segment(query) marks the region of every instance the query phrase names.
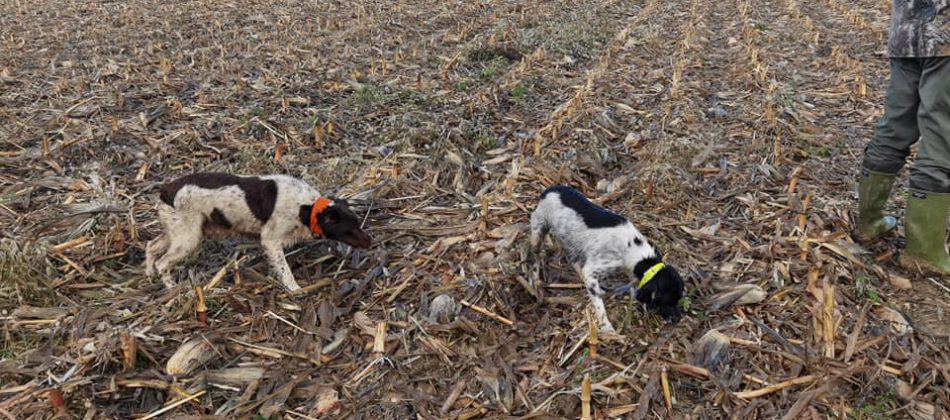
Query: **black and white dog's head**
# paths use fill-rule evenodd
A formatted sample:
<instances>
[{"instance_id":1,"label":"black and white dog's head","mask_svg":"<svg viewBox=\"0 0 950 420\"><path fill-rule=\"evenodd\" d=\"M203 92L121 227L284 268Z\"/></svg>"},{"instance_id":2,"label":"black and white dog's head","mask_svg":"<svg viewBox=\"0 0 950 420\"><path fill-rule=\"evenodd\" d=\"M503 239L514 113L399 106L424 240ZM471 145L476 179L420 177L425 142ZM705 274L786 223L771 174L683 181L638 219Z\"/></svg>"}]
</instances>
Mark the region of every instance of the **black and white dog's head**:
<instances>
[{"instance_id":1,"label":"black and white dog's head","mask_svg":"<svg viewBox=\"0 0 950 420\"><path fill-rule=\"evenodd\" d=\"M342 242L353 247L367 249L373 244L369 235L362 230L360 219L349 207L347 200L342 198L328 197L331 202L326 208L316 214L316 221L326 238ZM299 215L303 223L309 224L313 213L313 205L301 205Z\"/></svg>"},{"instance_id":2,"label":"black and white dog's head","mask_svg":"<svg viewBox=\"0 0 950 420\"><path fill-rule=\"evenodd\" d=\"M678 272L671 266L664 264L643 287L637 289L636 294L637 300L655 309L666 320L676 322L681 318L679 303L683 296L684 290L684 283ZM634 269L634 273L638 279L642 279L649 269L661 263L660 258L647 258L638 263Z\"/></svg>"}]
</instances>

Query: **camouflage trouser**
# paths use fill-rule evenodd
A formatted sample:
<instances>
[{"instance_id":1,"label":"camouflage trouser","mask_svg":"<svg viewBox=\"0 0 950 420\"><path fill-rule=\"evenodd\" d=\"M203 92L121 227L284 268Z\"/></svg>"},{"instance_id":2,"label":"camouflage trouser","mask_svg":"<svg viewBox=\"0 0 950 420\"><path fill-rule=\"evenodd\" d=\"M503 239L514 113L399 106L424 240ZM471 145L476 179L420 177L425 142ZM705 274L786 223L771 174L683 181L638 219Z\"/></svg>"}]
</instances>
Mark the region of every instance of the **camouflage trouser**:
<instances>
[{"instance_id":1,"label":"camouflage trouser","mask_svg":"<svg viewBox=\"0 0 950 420\"><path fill-rule=\"evenodd\" d=\"M950 193L950 57L933 58L891 58L891 81L885 97L885 115L875 127L874 136L865 149L864 167L873 171L895 174L902 169L913 144L920 140L917 156L910 169L910 187L932 192Z\"/></svg>"}]
</instances>

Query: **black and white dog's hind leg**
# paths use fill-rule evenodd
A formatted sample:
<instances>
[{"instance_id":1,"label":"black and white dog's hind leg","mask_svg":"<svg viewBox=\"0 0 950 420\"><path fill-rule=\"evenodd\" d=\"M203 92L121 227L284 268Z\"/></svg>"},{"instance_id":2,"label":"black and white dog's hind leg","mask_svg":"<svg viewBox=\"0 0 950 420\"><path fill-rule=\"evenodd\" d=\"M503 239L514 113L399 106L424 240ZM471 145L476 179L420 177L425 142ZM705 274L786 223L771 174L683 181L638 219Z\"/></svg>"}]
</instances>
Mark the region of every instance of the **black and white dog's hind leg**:
<instances>
[{"instance_id":1,"label":"black and white dog's hind leg","mask_svg":"<svg viewBox=\"0 0 950 420\"><path fill-rule=\"evenodd\" d=\"M166 287L173 288L176 284L173 278L172 267L177 263L185 259L199 247L203 236L202 227L203 215L192 213L180 213L166 205L159 205L159 217L166 229L164 236L156 239L147 248L147 255L151 250L152 258L146 257L146 272L151 271L152 274L160 274L162 281ZM155 260L155 254L167 249L161 257ZM149 270L148 263L154 260L154 266Z\"/></svg>"},{"instance_id":2,"label":"black and white dog's hind leg","mask_svg":"<svg viewBox=\"0 0 950 420\"><path fill-rule=\"evenodd\" d=\"M158 256L165 253L170 244L169 236L165 231L157 237L147 243L145 260L146 274L149 277L156 277L158 273L155 266Z\"/></svg>"},{"instance_id":3,"label":"black and white dog's hind leg","mask_svg":"<svg viewBox=\"0 0 950 420\"><path fill-rule=\"evenodd\" d=\"M543 246L550 229L543 217L537 213L531 215L530 224L530 238L528 254L528 260L532 273L529 279L531 286L535 288L535 293L540 301L542 298L541 284L543 281L543 276L542 271L543 267L542 260Z\"/></svg>"},{"instance_id":4,"label":"black and white dog's hind leg","mask_svg":"<svg viewBox=\"0 0 950 420\"><path fill-rule=\"evenodd\" d=\"M532 214L530 222L530 251L532 255L536 260L540 260L543 244L546 238L550 228L546 223L543 217L537 212Z\"/></svg>"}]
</instances>

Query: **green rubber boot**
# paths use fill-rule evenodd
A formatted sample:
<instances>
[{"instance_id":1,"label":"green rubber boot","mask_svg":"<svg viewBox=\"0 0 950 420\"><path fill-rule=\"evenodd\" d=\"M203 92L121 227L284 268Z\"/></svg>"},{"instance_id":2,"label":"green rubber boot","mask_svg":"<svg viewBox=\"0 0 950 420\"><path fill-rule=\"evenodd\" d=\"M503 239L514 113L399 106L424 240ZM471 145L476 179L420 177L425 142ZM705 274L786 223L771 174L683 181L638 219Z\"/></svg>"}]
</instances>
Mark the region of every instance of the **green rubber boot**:
<instances>
[{"instance_id":1,"label":"green rubber boot","mask_svg":"<svg viewBox=\"0 0 950 420\"><path fill-rule=\"evenodd\" d=\"M928 274L950 275L950 257L946 248L947 222L947 215L950 208L950 193L935 193L918 190L912 190L907 205L905 226L907 245L905 251L901 254L900 262L905 268L916 269Z\"/></svg>"},{"instance_id":2,"label":"green rubber boot","mask_svg":"<svg viewBox=\"0 0 950 420\"><path fill-rule=\"evenodd\" d=\"M898 222L893 216L884 215L884 208L897 175L883 173L862 169L858 188L859 196L859 216L858 227L854 233L854 237L858 242L869 243L874 241L895 228Z\"/></svg>"}]
</instances>

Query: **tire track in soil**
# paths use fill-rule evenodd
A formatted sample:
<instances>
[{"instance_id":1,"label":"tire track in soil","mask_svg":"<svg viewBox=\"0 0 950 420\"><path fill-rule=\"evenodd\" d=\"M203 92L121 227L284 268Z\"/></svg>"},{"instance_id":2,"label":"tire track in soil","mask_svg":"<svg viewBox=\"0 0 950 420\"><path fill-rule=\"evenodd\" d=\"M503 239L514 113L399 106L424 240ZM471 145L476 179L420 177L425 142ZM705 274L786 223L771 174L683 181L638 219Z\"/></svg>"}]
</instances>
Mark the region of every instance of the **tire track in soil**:
<instances>
[{"instance_id":1,"label":"tire track in soil","mask_svg":"<svg viewBox=\"0 0 950 420\"><path fill-rule=\"evenodd\" d=\"M559 128L554 140L544 138L542 158L557 161L560 146L573 146L587 142L591 133L600 132L589 109L601 111L613 110L614 104L627 102L631 98L637 98L637 107L644 108L658 107L666 88L664 83L673 66L668 59L675 51L676 44L668 41L681 37L681 29L675 17L680 9L678 4L657 1L655 7L646 15L635 17L629 25L639 23L630 29L625 42L612 57L607 57L605 62L598 71L604 74L591 78L591 85L579 104L573 105L579 108L569 114L564 109L568 108L575 95L567 95L570 101L562 102L546 120L545 125ZM595 142L604 145L604 140L594 135ZM561 116L566 117L560 124L553 122ZM618 63L630 64L620 69ZM632 56L634 63L626 63ZM582 130L584 135L578 134L578 129ZM612 121L610 125L618 124ZM646 94L641 91L651 92Z\"/></svg>"},{"instance_id":2,"label":"tire track in soil","mask_svg":"<svg viewBox=\"0 0 950 420\"><path fill-rule=\"evenodd\" d=\"M472 129L476 131L492 127L493 134L500 134L509 141L525 135L524 126L533 126L547 117L552 104L562 104L572 85L578 84L589 69L597 64L596 58L565 64L562 53L558 51L557 42L568 42L548 39L531 39L541 35L522 29L510 42L516 44L541 44L532 51L524 54L524 63L512 63L503 75L488 82L470 97L475 97L472 103L461 95L446 95L445 102L461 102L467 109L459 122L465 124L476 122ZM633 2L628 0L610 0L593 9L590 5L563 8L559 14L545 17L539 27L541 32L550 31L555 22L580 22L578 15L587 16L592 20L614 18L618 20L633 7ZM596 57L609 47L609 42L604 46L592 45L589 52ZM600 37L593 28L589 32L577 34L585 42L591 37ZM520 86L528 93L517 99L510 89ZM570 33L571 28L560 28L553 31L554 35L561 30Z\"/></svg>"},{"instance_id":3,"label":"tire track in soil","mask_svg":"<svg viewBox=\"0 0 950 420\"><path fill-rule=\"evenodd\" d=\"M863 106L868 103L855 93L864 73L862 68L854 69L857 64L841 55L837 60L821 57L822 50L827 54L842 50L836 40L821 28L821 22L816 25L820 41L816 46L813 37L798 29L802 26L787 13L788 7L783 7L775 1L765 1L750 10L751 18L762 29L760 37L763 41L759 49L762 60L767 63L770 81L776 83L770 96L776 108L779 125L785 144L804 157L795 147L808 146L837 118L840 122L840 117L827 112L856 105ZM762 12L775 10L786 10L781 13ZM846 125L854 125L855 121L845 121ZM850 76L857 73L856 79Z\"/></svg>"},{"instance_id":4,"label":"tire track in soil","mask_svg":"<svg viewBox=\"0 0 950 420\"><path fill-rule=\"evenodd\" d=\"M814 122L807 144L809 160L805 167L820 169L836 177L827 181L851 188L863 145L873 132L873 125L882 114L883 94L886 89L887 60L876 53L884 51L886 36L886 23L880 37L868 32L864 36L854 37L848 23L841 16L828 13L811 2L800 2L801 12L814 22L815 30L820 33L821 40L817 46L819 57L813 59L814 67L822 66L836 68L836 80L826 80L824 85L810 82L807 78L800 89L806 94L824 92L823 96L810 101L816 108L812 110ZM854 95L855 87L865 84L866 96ZM835 112L843 109L848 111L844 113Z\"/></svg>"},{"instance_id":5,"label":"tire track in soil","mask_svg":"<svg viewBox=\"0 0 950 420\"><path fill-rule=\"evenodd\" d=\"M874 2L879 6L887 7L886 13L877 7L869 7L854 1L834 0L823 0L807 3L813 7L821 3L827 5L833 13L822 14L823 16L834 15L841 23L838 27L847 29L849 34L857 31L859 36L873 40L879 44L883 44L886 39L890 14L890 1L880 1Z\"/></svg>"},{"instance_id":6,"label":"tire track in soil","mask_svg":"<svg viewBox=\"0 0 950 420\"><path fill-rule=\"evenodd\" d=\"M656 1L649 1L641 8L637 14L628 20L614 36L612 40L601 53L599 58L593 63L593 67L588 68L580 86L576 87L573 95L568 95L568 99L562 102L543 120L544 124L536 131L534 141L534 156L541 155L541 148L549 145L556 141L558 133L566 118L570 118L575 111L584 101L596 82L608 71L614 54L626 43L633 26L643 21L648 16L653 13L656 7ZM526 149L522 146L522 152Z\"/></svg>"},{"instance_id":7,"label":"tire track in soil","mask_svg":"<svg viewBox=\"0 0 950 420\"><path fill-rule=\"evenodd\" d=\"M477 74L479 64L471 61L465 54L474 50L476 44L500 37L505 44L516 44L530 42L521 38L531 36L523 34L531 28L549 28L553 22L568 21L583 8L570 1L558 3L544 3L530 13L524 13L525 4L521 3L509 3L509 7L500 12L496 10L489 18L480 19L481 23L461 30L465 36L457 39L453 46L447 45L442 49L429 47L414 60L415 68L408 74L391 74L389 78L379 78L390 86L398 86L415 91L421 84L428 98L423 110L439 116L440 124L453 128L459 133L469 130L477 132L500 126L512 132L518 119L512 120L506 111L511 107L511 103L499 103L498 96L506 96L507 92L499 92L492 76L485 80L484 74ZM548 61L536 59L538 54L531 53L536 56L528 60L542 64L522 72L518 63L509 63L507 73L498 79L517 84L519 76L537 77L537 84L549 87L531 99L539 106L523 106L523 110L543 109L541 105L547 97L547 93L560 91L560 83L564 83L563 71L548 67ZM596 9L599 13L614 13L622 0L609 0ZM359 121L370 117L377 120L400 114L404 110L397 109L383 115L353 115L353 121ZM457 85L475 83L480 91L472 92L467 89L457 89ZM498 19L494 16L519 15L518 10L522 10L523 19ZM429 64L436 54L444 61L436 67ZM446 33L436 36L444 39L454 37ZM398 133L402 128L394 126L389 128ZM488 111L475 111L481 107ZM434 38L426 42L432 43Z\"/></svg>"},{"instance_id":8,"label":"tire track in soil","mask_svg":"<svg viewBox=\"0 0 950 420\"><path fill-rule=\"evenodd\" d=\"M455 56L451 52L477 41L487 32L494 33L500 23L508 21L496 17L513 13L524 6L522 2L498 2L503 6L501 10L494 7L455 2L451 3L440 2L441 7L408 8L416 13L409 19L410 23L394 23L390 26L411 26L413 21L426 22L413 32L415 38L407 43L396 40L397 47L386 49L378 48L394 42L389 31L378 29L372 32L377 35L375 42L357 42L371 58L370 62L350 62L343 76L356 75L370 85L369 89L381 87L421 96L423 103L404 106L399 103L387 105L369 113L343 109L332 115L330 119L347 120L353 130L369 134L376 133L383 138L399 137L414 132L427 121L424 114L440 114L451 113L452 107L447 107L434 93L445 65L440 63L443 58ZM331 89L343 92L347 98L359 94L344 82L344 78L339 78ZM422 117L422 121L401 121L405 118L414 119ZM337 49L341 45L346 46L347 42L338 42ZM423 19L427 15L433 15L427 19Z\"/></svg>"}]
</instances>

